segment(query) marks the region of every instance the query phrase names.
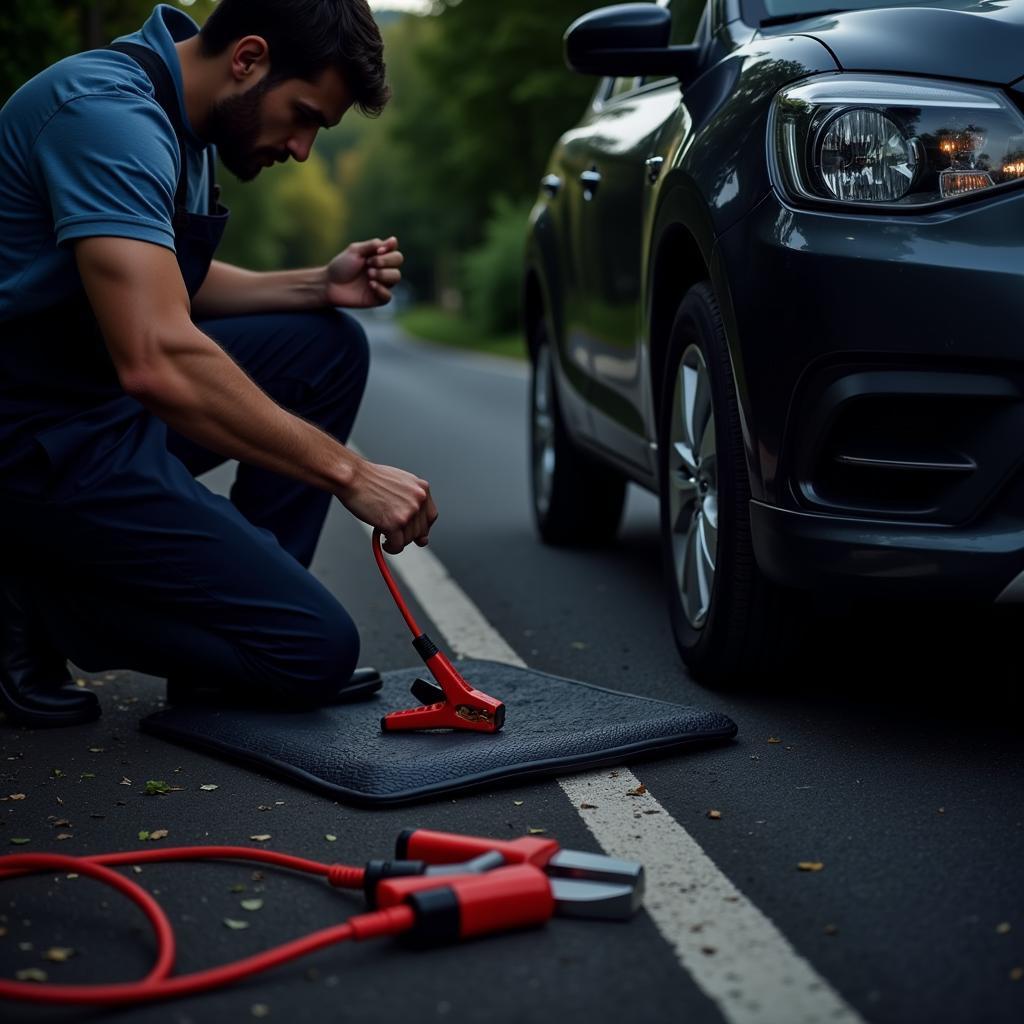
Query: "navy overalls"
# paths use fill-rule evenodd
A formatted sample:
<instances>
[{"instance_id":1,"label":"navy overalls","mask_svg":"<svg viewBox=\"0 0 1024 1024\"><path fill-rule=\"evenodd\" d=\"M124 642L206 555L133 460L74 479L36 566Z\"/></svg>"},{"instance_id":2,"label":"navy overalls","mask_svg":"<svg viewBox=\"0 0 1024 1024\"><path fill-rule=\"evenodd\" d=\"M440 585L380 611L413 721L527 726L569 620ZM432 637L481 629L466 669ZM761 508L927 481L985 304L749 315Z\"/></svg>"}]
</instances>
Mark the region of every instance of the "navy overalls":
<instances>
[{"instance_id":1,"label":"navy overalls","mask_svg":"<svg viewBox=\"0 0 1024 1024\"><path fill-rule=\"evenodd\" d=\"M56 648L87 671L123 668L303 703L325 703L344 688L357 664L359 635L344 607L307 571L331 500L330 494L253 466L240 466L229 502L193 479L225 459L182 437L124 393L84 292L67 304L0 325L0 546L4 571L16 571L29 581ZM329 308L318 312L222 318L199 323L273 400L345 442L367 381L368 351L363 329L349 315ZM209 215L187 212L187 166L179 108L169 71L155 51L127 42L112 47L130 55L146 70L178 136L182 156L174 225L177 261L191 298L202 284L228 219L211 183Z\"/></svg>"}]
</instances>

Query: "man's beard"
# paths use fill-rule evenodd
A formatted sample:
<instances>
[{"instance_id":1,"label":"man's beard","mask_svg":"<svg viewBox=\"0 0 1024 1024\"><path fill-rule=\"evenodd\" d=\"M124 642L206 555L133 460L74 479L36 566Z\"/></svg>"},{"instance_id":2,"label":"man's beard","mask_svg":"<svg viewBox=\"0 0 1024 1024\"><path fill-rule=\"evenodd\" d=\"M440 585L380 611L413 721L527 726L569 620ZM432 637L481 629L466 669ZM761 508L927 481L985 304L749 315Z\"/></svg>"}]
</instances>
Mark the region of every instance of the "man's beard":
<instances>
[{"instance_id":1,"label":"man's beard","mask_svg":"<svg viewBox=\"0 0 1024 1024\"><path fill-rule=\"evenodd\" d=\"M210 112L209 135L212 142L217 146L218 156L225 167L242 182L250 181L255 178L268 161L287 159L287 151L279 151L268 148L256 149L256 143L261 129L260 106L263 95L270 90L269 78L265 78L243 94L219 101Z\"/></svg>"}]
</instances>

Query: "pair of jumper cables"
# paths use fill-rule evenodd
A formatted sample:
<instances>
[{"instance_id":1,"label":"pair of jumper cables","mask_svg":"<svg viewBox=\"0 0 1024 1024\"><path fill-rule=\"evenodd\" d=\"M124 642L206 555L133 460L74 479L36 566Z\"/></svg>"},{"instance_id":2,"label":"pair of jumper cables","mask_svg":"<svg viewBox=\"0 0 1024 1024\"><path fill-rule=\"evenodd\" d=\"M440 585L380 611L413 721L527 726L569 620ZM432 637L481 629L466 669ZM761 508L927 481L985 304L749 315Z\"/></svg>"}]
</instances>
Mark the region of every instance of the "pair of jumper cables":
<instances>
[{"instance_id":1,"label":"pair of jumper cables","mask_svg":"<svg viewBox=\"0 0 1024 1024\"><path fill-rule=\"evenodd\" d=\"M531 836L509 841L417 830L404 832L398 837L395 859L369 862L365 868L325 864L271 851L226 846L173 848L78 857L47 853L15 854L0 857L0 880L41 872L74 872L107 883L133 900L149 919L159 944L155 964L147 976L138 982L78 985L58 985L0 980L0 998L55 1005L124 1006L191 995L221 987L343 941L405 935L420 945L434 945L543 924L554 915L627 921L640 907L644 885L643 866L602 855L561 849L556 840ZM363 890L371 910L338 924L233 963L174 977L175 939L169 919L151 894L112 868L153 862L215 859L248 860L318 875L337 888Z\"/></svg>"}]
</instances>

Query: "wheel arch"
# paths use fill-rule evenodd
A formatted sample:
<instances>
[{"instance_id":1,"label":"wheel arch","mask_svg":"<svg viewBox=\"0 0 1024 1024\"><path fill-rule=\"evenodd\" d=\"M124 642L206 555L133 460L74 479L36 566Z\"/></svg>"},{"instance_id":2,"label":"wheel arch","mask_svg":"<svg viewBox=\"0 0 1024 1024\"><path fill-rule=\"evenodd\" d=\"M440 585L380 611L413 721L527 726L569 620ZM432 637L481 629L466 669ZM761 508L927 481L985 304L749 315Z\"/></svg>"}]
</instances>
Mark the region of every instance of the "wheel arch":
<instances>
[{"instance_id":1,"label":"wheel arch","mask_svg":"<svg viewBox=\"0 0 1024 1024\"><path fill-rule=\"evenodd\" d=\"M763 491L755 441L751 427L741 347L736 335L731 292L727 274L715 246L716 235L710 213L695 182L684 178L664 199L656 216L648 274L647 313L651 407L654 417L652 425L656 437L662 398L662 388L673 322L680 303L688 290L703 279L709 281L720 307L739 405L748 473L752 494L758 498Z\"/></svg>"}]
</instances>

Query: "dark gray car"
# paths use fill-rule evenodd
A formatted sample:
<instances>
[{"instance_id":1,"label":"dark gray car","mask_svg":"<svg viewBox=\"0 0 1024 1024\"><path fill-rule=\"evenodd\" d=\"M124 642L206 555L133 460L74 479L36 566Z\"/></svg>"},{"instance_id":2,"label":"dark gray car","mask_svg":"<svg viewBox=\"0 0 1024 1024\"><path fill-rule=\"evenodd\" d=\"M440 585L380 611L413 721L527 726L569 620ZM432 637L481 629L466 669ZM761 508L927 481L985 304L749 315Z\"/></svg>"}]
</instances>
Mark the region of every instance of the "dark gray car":
<instances>
[{"instance_id":1,"label":"dark gray car","mask_svg":"<svg viewBox=\"0 0 1024 1024\"><path fill-rule=\"evenodd\" d=\"M763 666L783 650L810 591L837 590L898 597L955 596L990 602L1024 600L1024 342L1024 1L902 6L843 0L816 14L814 0L710 0L695 32L669 3L621 5L587 14L566 33L567 60L576 70L603 76L583 119L560 139L542 183L527 242L525 314L533 366L532 411L533 502L540 534L549 543L601 542L616 534L627 480L659 493L670 615L681 655L697 676L719 680Z\"/></svg>"}]
</instances>

